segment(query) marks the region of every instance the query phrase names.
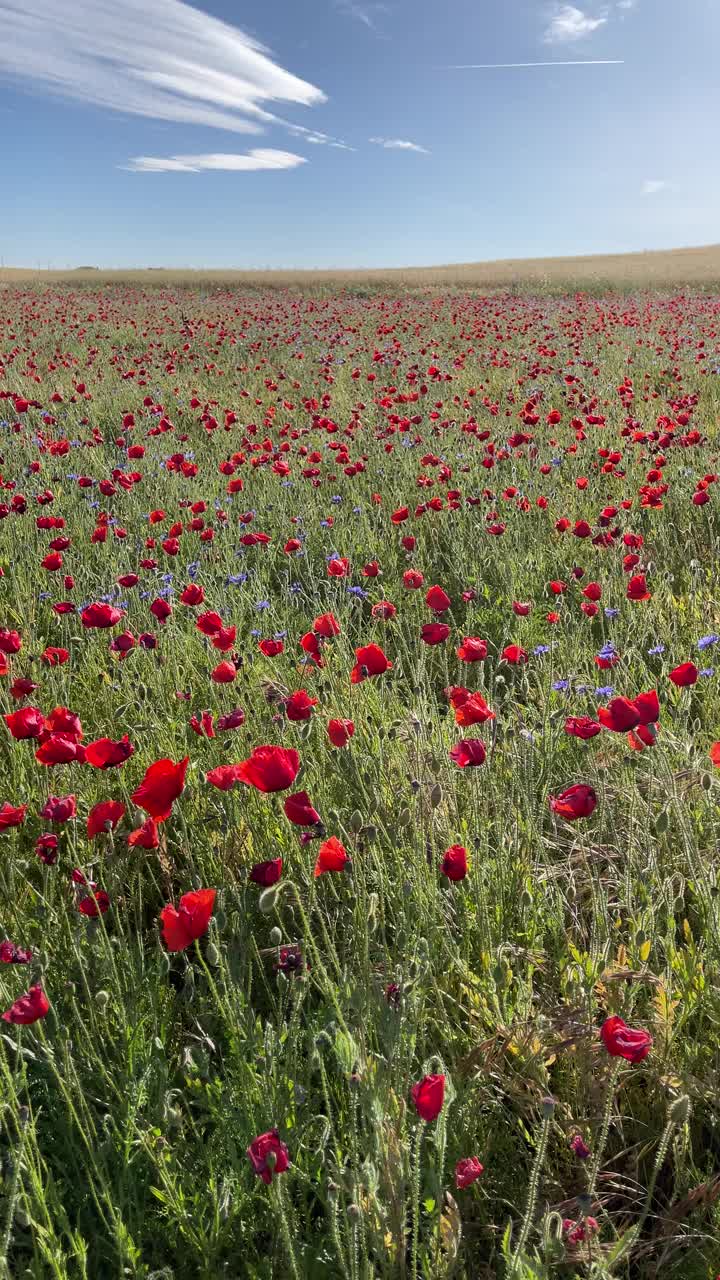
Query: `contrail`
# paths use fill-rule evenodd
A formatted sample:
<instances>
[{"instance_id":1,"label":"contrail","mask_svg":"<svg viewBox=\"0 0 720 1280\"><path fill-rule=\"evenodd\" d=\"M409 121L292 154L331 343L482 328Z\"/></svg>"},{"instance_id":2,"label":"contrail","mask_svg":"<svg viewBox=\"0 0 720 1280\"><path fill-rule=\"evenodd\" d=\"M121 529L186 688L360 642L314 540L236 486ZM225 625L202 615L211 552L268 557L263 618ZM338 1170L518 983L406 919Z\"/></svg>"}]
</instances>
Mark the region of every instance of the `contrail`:
<instances>
[{"instance_id":1,"label":"contrail","mask_svg":"<svg viewBox=\"0 0 720 1280\"><path fill-rule=\"evenodd\" d=\"M445 68L454 70L469 69L499 69L545 67L556 67L590 65L624 65L624 60L582 60L564 61L552 60L554 61L520 62L497 64L462 64L449 66Z\"/></svg>"}]
</instances>

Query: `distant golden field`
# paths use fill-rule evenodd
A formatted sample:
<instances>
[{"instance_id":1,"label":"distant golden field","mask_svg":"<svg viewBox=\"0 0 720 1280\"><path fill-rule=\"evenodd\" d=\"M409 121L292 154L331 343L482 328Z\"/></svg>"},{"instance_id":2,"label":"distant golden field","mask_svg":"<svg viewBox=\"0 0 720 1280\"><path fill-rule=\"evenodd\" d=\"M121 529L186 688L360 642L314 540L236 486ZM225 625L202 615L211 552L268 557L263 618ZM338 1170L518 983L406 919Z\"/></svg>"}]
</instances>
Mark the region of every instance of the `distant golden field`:
<instances>
[{"instance_id":1,"label":"distant golden field","mask_svg":"<svg viewBox=\"0 0 720 1280\"><path fill-rule=\"evenodd\" d=\"M427 289L438 288L560 291L579 289L587 290L652 288L661 290L681 287L720 288L720 244L699 247L625 254L533 259L515 259L420 268L289 270L193 270L154 268L100 271L90 268L62 271L49 271L20 268L0 268L0 285L56 284L127 285L178 287L221 287L351 289Z\"/></svg>"}]
</instances>

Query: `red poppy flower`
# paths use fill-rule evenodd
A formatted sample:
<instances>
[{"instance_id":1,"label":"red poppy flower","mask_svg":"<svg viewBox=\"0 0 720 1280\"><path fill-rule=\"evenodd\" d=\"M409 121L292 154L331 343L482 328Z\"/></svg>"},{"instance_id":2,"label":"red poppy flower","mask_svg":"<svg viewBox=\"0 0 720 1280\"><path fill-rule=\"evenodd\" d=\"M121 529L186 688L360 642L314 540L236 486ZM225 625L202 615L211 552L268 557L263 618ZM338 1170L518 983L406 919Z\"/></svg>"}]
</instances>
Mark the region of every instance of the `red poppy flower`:
<instances>
[{"instance_id":1,"label":"red poppy flower","mask_svg":"<svg viewBox=\"0 0 720 1280\"><path fill-rule=\"evenodd\" d=\"M285 814L289 821L295 825L302 826L312 826L320 822L320 816L312 805L306 791L300 791L285 798L283 807Z\"/></svg>"},{"instance_id":2,"label":"red poppy flower","mask_svg":"<svg viewBox=\"0 0 720 1280\"><path fill-rule=\"evenodd\" d=\"M224 732L231 731L243 725L245 721L245 714L243 709L239 707L220 717L217 722L217 728L218 732Z\"/></svg>"},{"instance_id":3,"label":"red poppy flower","mask_svg":"<svg viewBox=\"0 0 720 1280\"><path fill-rule=\"evenodd\" d=\"M210 674L211 680L216 683L225 684L232 683L235 679L237 674L237 670L233 662L229 660L225 660L217 665Z\"/></svg>"},{"instance_id":4,"label":"red poppy flower","mask_svg":"<svg viewBox=\"0 0 720 1280\"><path fill-rule=\"evenodd\" d=\"M340 625L332 613L326 613L315 618L313 625L313 632L324 638L331 638L339 635L341 631Z\"/></svg>"},{"instance_id":5,"label":"red poppy flower","mask_svg":"<svg viewBox=\"0 0 720 1280\"><path fill-rule=\"evenodd\" d=\"M532 608L532 604L529 602L523 602L513 601L512 608L513 612L518 616L528 616Z\"/></svg>"},{"instance_id":6,"label":"red poppy flower","mask_svg":"<svg viewBox=\"0 0 720 1280\"><path fill-rule=\"evenodd\" d=\"M351 683L356 684L362 682L367 678L380 675L392 668L393 664L388 659L381 648L375 644L370 644L356 649L355 652L357 661L351 672Z\"/></svg>"},{"instance_id":7,"label":"red poppy flower","mask_svg":"<svg viewBox=\"0 0 720 1280\"><path fill-rule=\"evenodd\" d=\"M284 644L282 640L269 639L263 639L258 642L258 648L265 656L270 658L280 655L284 650Z\"/></svg>"},{"instance_id":8,"label":"red poppy flower","mask_svg":"<svg viewBox=\"0 0 720 1280\"><path fill-rule=\"evenodd\" d=\"M350 860L343 845L336 837L332 836L320 845L314 870L314 877L317 878L326 872L342 872Z\"/></svg>"},{"instance_id":9,"label":"red poppy flower","mask_svg":"<svg viewBox=\"0 0 720 1280\"><path fill-rule=\"evenodd\" d=\"M53 865L57 861L58 851L58 837L52 833L44 833L37 837L35 845L35 855L46 865Z\"/></svg>"},{"instance_id":10,"label":"red poppy flower","mask_svg":"<svg viewBox=\"0 0 720 1280\"><path fill-rule=\"evenodd\" d=\"M163 937L169 951L174 952L185 950L194 941L204 935L207 931L213 912L216 895L216 889L202 889L184 894L180 899L178 909L171 904L164 907L160 914L163 928Z\"/></svg>"},{"instance_id":11,"label":"red poppy flower","mask_svg":"<svg viewBox=\"0 0 720 1280\"><path fill-rule=\"evenodd\" d=\"M495 713L487 705L482 695L478 692L467 697L455 708L455 722L462 727L468 727L474 724L478 724L495 719Z\"/></svg>"},{"instance_id":12,"label":"red poppy flower","mask_svg":"<svg viewBox=\"0 0 720 1280\"><path fill-rule=\"evenodd\" d=\"M582 590L583 595L588 601L597 602L602 598L602 587L596 582L590 582Z\"/></svg>"},{"instance_id":13,"label":"red poppy flower","mask_svg":"<svg viewBox=\"0 0 720 1280\"><path fill-rule=\"evenodd\" d=\"M528 659L528 654L520 645L513 644L505 647L502 652L501 659L511 665L517 665L525 663Z\"/></svg>"},{"instance_id":14,"label":"red poppy flower","mask_svg":"<svg viewBox=\"0 0 720 1280\"><path fill-rule=\"evenodd\" d=\"M349 569L349 562L347 558L334 557L327 563L327 572L329 576L338 578L347 576Z\"/></svg>"},{"instance_id":15,"label":"red poppy flower","mask_svg":"<svg viewBox=\"0 0 720 1280\"><path fill-rule=\"evenodd\" d=\"M87 822L87 836L92 839L99 834L109 831L114 831L126 813L126 806L121 801L113 800L106 800L100 802L93 807L88 815Z\"/></svg>"},{"instance_id":16,"label":"red poppy flower","mask_svg":"<svg viewBox=\"0 0 720 1280\"><path fill-rule=\"evenodd\" d=\"M417 1113L421 1119L427 1123L433 1122L439 1115L444 1104L445 1084L445 1074L427 1075L421 1080L412 1086L410 1094Z\"/></svg>"},{"instance_id":17,"label":"red poppy flower","mask_svg":"<svg viewBox=\"0 0 720 1280\"><path fill-rule=\"evenodd\" d=\"M294 781L300 766L300 760L297 750L269 745L263 745L253 749L250 757L237 766L240 781L264 793L272 793L288 789Z\"/></svg>"},{"instance_id":18,"label":"red poppy flower","mask_svg":"<svg viewBox=\"0 0 720 1280\"><path fill-rule=\"evenodd\" d=\"M205 775L206 779L212 786L221 791L225 792L231 790L240 780L238 770L238 765L222 764L208 771Z\"/></svg>"},{"instance_id":19,"label":"red poppy flower","mask_svg":"<svg viewBox=\"0 0 720 1280\"><path fill-rule=\"evenodd\" d=\"M598 719L602 726L613 732L626 732L640 723L640 714L634 702L625 697L614 697L606 707L599 707L597 714Z\"/></svg>"},{"instance_id":20,"label":"red poppy flower","mask_svg":"<svg viewBox=\"0 0 720 1280\"><path fill-rule=\"evenodd\" d=\"M287 718L291 721L297 722L309 720L312 714L312 708L318 704L318 699L310 697L306 690L302 689L291 694L285 702L285 707Z\"/></svg>"},{"instance_id":21,"label":"red poppy flower","mask_svg":"<svg viewBox=\"0 0 720 1280\"><path fill-rule=\"evenodd\" d=\"M42 712L37 708L28 706L4 715L4 719L13 738L17 740L24 740L40 737L45 727L45 719Z\"/></svg>"},{"instance_id":22,"label":"red poppy flower","mask_svg":"<svg viewBox=\"0 0 720 1280\"><path fill-rule=\"evenodd\" d=\"M26 964L31 962L33 956L30 950L18 947L8 939L0 943L0 964Z\"/></svg>"},{"instance_id":23,"label":"red poppy flower","mask_svg":"<svg viewBox=\"0 0 720 1280\"><path fill-rule=\"evenodd\" d=\"M709 756L710 760L716 767L720 768L720 741L714 743L710 749Z\"/></svg>"},{"instance_id":24,"label":"red poppy flower","mask_svg":"<svg viewBox=\"0 0 720 1280\"><path fill-rule=\"evenodd\" d=\"M204 590L199 584L191 583L186 586L181 593L179 599L182 604L190 607L194 607L203 603L205 596Z\"/></svg>"},{"instance_id":25,"label":"red poppy flower","mask_svg":"<svg viewBox=\"0 0 720 1280\"><path fill-rule=\"evenodd\" d=\"M601 732L601 725L587 715L578 717L572 716L566 719L564 728L566 733L582 740L589 740Z\"/></svg>"},{"instance_id":26,"label":"red poppy flower","mask_svg":"<svg viewBox=\"0 0 720 1280\"><path fill-rule=\"evenodd\" d=\"M630 748L635 751L641 751L648 747L654 746L657 738L657 725L644 725L640 724L632 731L627 734L627 741Z\"/></svg>"},{"instance_id":27,"label":"red poppy flower","mask_svg":"<svg viewBox=\"0 0 720 1280\"><path fill-rule=\"evenodd\" d=\"M289 1166L289 1155L287 1147L280 1139L277 1129L273 1129L256 1137L249 1145L246 1152L254 1173L260 1177L266 1185L270 1186L273 1177L285 1172Z\"/></svg>"},{"instance_id":28,"label":"red poppy flower","mask_svg":"<svg viewBox=\"0 0 720 1280\"><path fill-rule=\"evenodd\" d=\"M2 1014L2 1020L8 1023L18 1025L29 1025L45 1017L49 1010L50 1004L40 984L36 984L14 1002L11 1007Z\"/></svg>"},{"instance_id":29,"label":"red poppy flower","mask_svg":"<svg viewBox=\"0 0 720 1280\"><path fill-rule=\"evenodd\" d=\"M658 694L654 689L650 691L637 695L633 702L638 713L640 725L648 725L653 724L658 721L660 713Z\"/></svg>"},{"instance_id":30,"label":"red poppy flower","mask_svg":"<svg viewBox=\"0 0 720 1280\"><path fill-rule=\"evenodd\" d=\"M332 745L338 748L343 748L354 734L355 728L353 721L342 719L332 719L328 722L327 733Z\"/></svg>"},{"instance_id":31,"label":"red poppy flower","mask_svg":"<svg viewBox=\"0 0 720 1280\"><path fill-rule=\"evenodd\" d=\"M42 662L49 667L62 665L68 662L70 655L67 649L60 647L48 646L40 656Z\"/></svg>"},{"instance_id":32,"label":"red poppy flower","mask_svg":"<svg viewBox=\"0 0 720 1280\"><path fill-rule=\"evenodd\" d=\"M200 716L195 714L190 718L189 725L198 736L205 737L210 740L216 738L212 712L206 710L202 712Z\"/></svg>"},{"instance_id":33,"label":"red poppy flower","mask_svg":"<svg viewBox=\"0 0 720 1280\"><path fill-rule=\"evenodd\" d=\"M124 615L123 611L107 603L93 603L88 605L81 611L80 616L83 627L87 629L107 629L116 625Z\"/></svg>"},{"instance_id":34,"label":"red poppy flower","mask_svg":"<svg viewBox=\"0 0 720 1280\"><path fill-rule=\"evenodd\" d=\"M607 1052L614 1057L620 1057L631 1063L636 1064L644 1060L648 1055L653 1043L651 1035L643 1029L635 1029L628 1027L621 1017L614 1015L605 1020L600 1030L600 1035Z\"/></svg>"},{"instance_id":35,"label":"red poppy flower","mask_svg":"<svg viewBox=\"0 0 720 1280\"><path fill-rule=\"evenodd\" d=\"M0 652L10 656L19 653L22 647L22 640L19 632L5 628L0 628Z\"/></svg>"},{"instance_id":36,"label":"red poppy flower","mask_svg":"<svg viewBox=\"0 0 720 1280\"><path fill-rule=\"evenodd\" d=\"M486 757L486 746L481 739L463 739L449 751L450 759L461 768L481 766L485 761Z\"/></svg>"},{"instance_id":37,"label":"red poppy flower","mask_svg":"<svg viewBox=\"0 0 720 1280\"><path fill-rule=\"evenodd\" d=\"M116 741L108 738L101 738L87 745L85 749L85 761L92 766L102 770L123 765L135 752L127 734L121 739Z\"/></svg>"},{"instance_id":38,"label":"red poppy flower","mask_svg":"<svg viewBox=\"0 0 720 1280\"><path fill-rule=\"evenodd\" d=\"M149 849L156 849L159 845L159 833L156 821L150 816L141 826L133 831L128 837L128 846Z\"/></svg>"},{"instance_id":39,"label":"red poppy flower","mask_svg":"<svg viewBox=\"0 0 720 1280\"><path fill-rule=\"evenodd\" d=\"M8 802L4 802L0 809L0 833L19 826L24 822L27 810L27 805L13 806Z\"/></svg>"},{"instance_id":40,"label":"red poppy flower","mask_svg":"<svg viewBox=\"0 0 720 1280\"><path fill-rule=\"evenodd\" d=\"M455 1168L455 1184L458 1189L464 1189L471 1185L481 1176L484 1171L484 1167L477 1157L468 1157L457 1161Z\"/></svg>"},{"instance_id":41,"label":"red poppy flower","mask_svg":"<svg viewBox=\"0 0 720 1280\"><path fill-rule=\"evenodd\" d=\"M76 798L73 794L64 797L50 796L39 812L39 816L57 823L63 823L76 816L77 812Z\"/></svg>"},{"instance_id":42,"label":"red poppy flower","mask_svg":"<svg viewBox=\"0 0 720 1280\"><path fill-rule=\"evenodd\" d=\"M223 624L222 619L218 613L213 611L208 611L198 616L196 620L196 628L203 634L207 636L213 636L222 628Z\"/></svg>"},{"instance_id":43,"label":"red poppy flower","mask_svg":"<svg viewBox=\"0 0 720 1280\"><path fill-rule=\"evenodd\" d=\"M19 677L15 679L10 687L10 695L15 700L20 700L31 694L40 686L28 678Z\"/></svg>"},{"instance_id":44,"label":"red poppy flower","mask_svg":"<svg viewBox=\"0 0 720 1280\"><path fill-rule=\"evenodd\" d=\"M107 913L110 905L110 901L108 893L101 889L96 889L92 894L82 897L77 904L77 908L79 912L89 918L96 918Z\"/></svg>"},{"instance_id":45,"label":"red poppy flower","mask_svg":"<svg viewBox=\"0 0 720 1280\"><path fill-rule=\"evenodd\" d=\"M436 622L432 623L424 624L421 629L421 640L427 645L432 646L444 643L448 638L450 634L450 627L444 623Z\"/></svg>"},{"instance_id":46,"label":"red poppy flower","mask_svg":"<svg viewBox=\"0 0 720 1280\"><path fill-rule=\"evenodd\" d=\"M406 589L413 590L421 588L424 582L424 577L418 570L408 569L403 574L403 583Z\"/></svg>"},{"instance_id":47,"label":"red poppy flower","mask_svg":"<svg viewBox=\"0 0 720 1280\"><path fill-rule=\"evenodd\" d=\"M451 602L450 598L444 590L439 585L434 585L427 591L425 599L427 605L433 612L442 613L448 610L451 606Z\"/></svg>"},{"instance_id":48,"label":"red poppy flower","mask_svg":"<svg viewBox=\"0 0 720 1280\"><path fill-rule=\"evenodd\" d=\"M466 663L472 663L484 660L487 656L487 644L485 640L475 637L465 637L461 645L457 648L456 652L459 659Z\"/></svg>"},{"instance_id":49,"label":"red poppy flower","mask_svg":"<svg viewBox=\"0 0 720 1280\"><path fill-rule=\"evenodd\" d=\"M440 867L441 873L454 882L458 882L464 879L468 873L468 857L467 850L464 846L457 844L452 846L445 852Z\"/></svg>"},{"instance_id":50,"label":"red poppy flower","mask_svg":"<svg viewBox=\"0 0 720 1280\"><path fill-rule=\"evenodd\" d=\"M380 601L373 605L371 611L371 615L374 620L379 620L388 621L395 617L397 613L397 609L395 605L388 601Z\"/></svg>"},{"instance_id":51,"label":"red poppy flower","mask_svg":"<svg viewBox=\"0 0 720 1280\"><path fill-rule=\"evenodd\" d=\"M647 588L646 579L644 574L637 574L630 578L627 588L626 594L628 599L635 601L643 601L651 599L651 595Z\"/></svg>"},{"instance_id":52,"label":"red poppy flower","mask_svg":"<svg viewBox=\"0 0 720 1280\"><path fill-rule=\"evenodd\" d=\"M551 795L548 800L552 811L569 822L588 817L593 813L597 803L597 797L593 788L586 784L574 784L556 796Z\"/></svg>"},{"instance_id":53,"label":"red poppy flower","mask_svg":"<svg viewBox=\"0 0 720 1280\"><path fill-rule=\"evenodd\" d=\"M162 758L148 767L142 781L131 796L132 801L159 823L169 819L174 801L181 795L184 788L189 756L177 763L168 758Z\"/></svg>"},{"instance_id":54,"label":"red poppy flower","mask_svg":"<svg viewBox=\"0 0 720 1280\"><path fill-rule=\"evenodd\" d=\"M270 887L276 883L281 879L283 867L283 859L280 857L262 862L254 865L251 869L249 875L250 881L264 888Z\"/></svg>"},{"instance_id":55,"label":"red poppy flower","mask_svg":"<svg viewBox=\"0 0 720 1280\"><path fill-rule=\"evenodd\" d=\"M671 682L680 688L692 686L697 682L699 674L698 669L695 664L689 661L681 664L668 674Z\"/></svg>"},{"instance_id":56,"label":"red poppy flower","mask_svg":"<svg viewBox=\"0 0 720 1280\"><path fill-rule=\"evenodd\" d=\"M172 613L172 607L164 600L158 597L150 606L150 611L160 624L164 624Z\"/></svg>"}]
</instances>

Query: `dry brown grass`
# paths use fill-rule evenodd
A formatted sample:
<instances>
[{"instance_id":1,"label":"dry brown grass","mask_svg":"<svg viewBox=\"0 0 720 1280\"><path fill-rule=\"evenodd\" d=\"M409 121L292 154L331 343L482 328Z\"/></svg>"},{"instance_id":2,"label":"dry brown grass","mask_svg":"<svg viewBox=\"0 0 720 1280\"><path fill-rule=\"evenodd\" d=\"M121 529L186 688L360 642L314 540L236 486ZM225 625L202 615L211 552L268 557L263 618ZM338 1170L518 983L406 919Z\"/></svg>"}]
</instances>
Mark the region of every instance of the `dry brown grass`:
<instances>
[{"instance_id":1,"label":"dry brown grass","mask_svg":"<svg viewBox=\"0 0 720 1280\"><path fill-rule=\"evenodd\" d=\"M720 287L720 245L626 254L508 260L418 268L335 270L202 270L162 269L44 271L20 268L0 268L0 285L119 285L156 286L172 288L223 287L326 289L418 289L451 288L479 290L528 290L557 291L566 290L710 288Z\"/></svg>"}]
</instances>

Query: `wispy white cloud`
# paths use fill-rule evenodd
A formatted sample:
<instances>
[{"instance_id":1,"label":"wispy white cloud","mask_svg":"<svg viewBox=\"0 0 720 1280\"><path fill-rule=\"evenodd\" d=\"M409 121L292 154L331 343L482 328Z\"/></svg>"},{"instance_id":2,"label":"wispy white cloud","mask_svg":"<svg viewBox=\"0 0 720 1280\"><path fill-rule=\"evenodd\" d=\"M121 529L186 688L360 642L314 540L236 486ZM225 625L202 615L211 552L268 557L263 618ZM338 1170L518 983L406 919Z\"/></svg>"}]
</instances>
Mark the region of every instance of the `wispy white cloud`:
<instances>
[{"instance_id":1,"label":"wispy white cloud","mask_svg":"<svg viewBox=\"0 0 720 1280\"><path fill-rule=\"evenodd\" d=\"M380 146L386 149L397 150L403 150L426 154L430 154L427 149L411 141L397 138L370 137L369 142Z\"/></svg>"},{"instance_id":2,"label":"wispy white cloud","mask_svg":"<svg viewBox=\"0 0 720 1280\"><path fill-rule=\"evenodd\" d=\"M573 5L564 4L557 7L545 32L544 41L551 44L573 42L591 34L607 22L607 16L591 17L582 10Z\"/></svg>"},{"instance_id":3,"label":"wispy white cloud","mask_svg":"<svg viewBox=\"0 0 720 1280\"><path fill-rule=\"evenodd\" d=\"M337 9L345 15L354 19L372 31L377 31L377 20L389 12L388 6L378 0L335 0Z\"/></svg>"},{"instance_id":4,"label":"wispy white cloud","mask_svg":"<svg viewBox=\"0 0 720 1280\"><path fill-rule=\"evenodd\" d=\"M306 162L305 158L286 151L271 149L254 149L246 153L213 153L194 155L179 155L168 157L139 156L132 159L126 167L133 172L190 172L194 173L207 170L243 171L292 169Z\"/></svg>"},{"instance_id":5,"label":"wispy white cloud","mask_svg":"<svg viewBox=\"0 0 720 1280\"><path fill-rule=\"evenodd\" d=\"M0 0L0 71L27 86L116 111L163 120L215 127L237 132L260 133L265 123L284 123L264 108L266 102L287 102L306 107L326 101L323 91L277 65L264 47L242 31L178 0Z\"/></svg>"},{"instance_id":6,"label":"wispy white cloud","mask_svg":"<svg viewBox=\"0 0 720 1280\"><path fill-rule=\"evenodd\" d=\"M666 180L652 179L647 179L643 182L640 193L644 196L651 196L657 194L667 188L668 184Z\"/></svg>"},{"instance_id":7,"label":"wispy white cloud","mask_svg":"<svg viewBox=\"0 0 720 1280\"><path fill-rule=\"evenodd\" d=\"M448 70L484 69L500 69L546 67L593 66L624 65L624 60L612 59L583 59L581 60L561 60L483 64L459 64L442 68Z\"/></svg>"},{"instance_id":8,"label":"wispy white cloud","mask_svg":"<svg viewBox=\"0 0 720 1280\"><path fill-rule=\"evenodd\" d=\"M637 0L617 0L617 8L620 10L628 11L634 8L636 5Z\"/></svg>"}]
</instances>

